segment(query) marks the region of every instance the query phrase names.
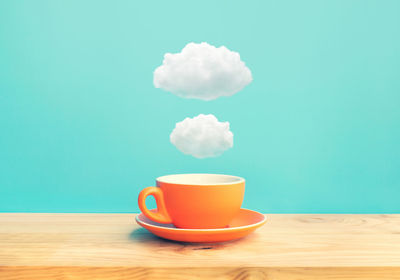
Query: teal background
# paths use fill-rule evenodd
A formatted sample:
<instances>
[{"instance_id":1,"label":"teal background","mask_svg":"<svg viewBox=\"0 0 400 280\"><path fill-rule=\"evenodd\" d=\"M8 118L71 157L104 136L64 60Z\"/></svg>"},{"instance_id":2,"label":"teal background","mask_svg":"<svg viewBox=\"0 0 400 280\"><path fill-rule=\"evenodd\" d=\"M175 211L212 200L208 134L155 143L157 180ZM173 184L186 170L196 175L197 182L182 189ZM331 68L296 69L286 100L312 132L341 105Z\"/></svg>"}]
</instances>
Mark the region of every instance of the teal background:
<instances>
[{"instance_id":1,"label":"teal background","mask_svg":"<svg viewBox=\"0 0 400 280\"><path fill-rule=\"evenodd\" d=\"M247 179L244 207L271 213L400 213L400 1L309 1L76 1L0 1L0 211L65 212L138 212L137 195L142 188L153 185L156 177L166 174L200 172L240 175ZM182 99L154 87L152 81L154 69L161 64L165 52L178 52L191 41L225 46L239 52L253 74L254 81L241 92L231 97L208 102ZM181 154L169 141L169 135L177 122L200 113L214 113L221 121L229 121L234 135L234 147L218 158L200 160Z\"/></svg>"}]
</instances>

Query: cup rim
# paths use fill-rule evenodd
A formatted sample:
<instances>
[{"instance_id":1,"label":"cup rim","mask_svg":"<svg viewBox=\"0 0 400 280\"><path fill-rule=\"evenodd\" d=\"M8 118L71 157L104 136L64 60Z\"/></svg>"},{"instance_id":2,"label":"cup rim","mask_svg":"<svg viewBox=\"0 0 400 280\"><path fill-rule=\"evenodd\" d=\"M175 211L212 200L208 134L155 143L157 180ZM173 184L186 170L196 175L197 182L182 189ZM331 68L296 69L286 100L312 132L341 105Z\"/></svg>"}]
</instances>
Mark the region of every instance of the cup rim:
<instances>
[{"instance_id":1,"label":"cup rim","mask_svg":"<svg viewBox=\"0 0 400 280\"><path fill-rule=\"evenodd\" d=\"M245 179L241 177L232 175L221 174L201 173L182 173L180 174L174 174L161 176L156 179L157 182L162 183L178 185L183 185L188 186L186 185L197 186L211 186L230 185L244 183ZM179 182L176 178L183 177L190 177L193 176L205 176L219 178L223 178L226 180L230 178L232 180L224 182L223 181L217 182L219 181L212 182L214 181L207 182L201 183L203 182L196 182L188 180L187 182ZM179 179L183 180L185 179L181 178Z\"/></svg>"}]
</instances>

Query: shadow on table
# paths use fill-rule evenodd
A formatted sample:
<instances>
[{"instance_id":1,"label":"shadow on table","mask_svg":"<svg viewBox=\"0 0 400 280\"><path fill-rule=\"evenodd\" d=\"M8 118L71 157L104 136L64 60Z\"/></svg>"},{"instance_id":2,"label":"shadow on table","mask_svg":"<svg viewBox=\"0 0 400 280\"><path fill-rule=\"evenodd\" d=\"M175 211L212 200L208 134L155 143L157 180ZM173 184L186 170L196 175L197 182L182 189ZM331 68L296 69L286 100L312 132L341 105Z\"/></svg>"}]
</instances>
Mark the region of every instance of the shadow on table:
<instances>
[{"instance_id":1,"label":"shadow on table","mask_svg":"<svg viewBox=\"0 0 400 280\"><path fill-rule=\"evenodd\" d=\"M164 241L169 242L169 240L163 239L154 235L147 230L143 228L137 228L131 232L129 236L130 240L138 242L155 242Z\"/></svg>"}]
</instances>

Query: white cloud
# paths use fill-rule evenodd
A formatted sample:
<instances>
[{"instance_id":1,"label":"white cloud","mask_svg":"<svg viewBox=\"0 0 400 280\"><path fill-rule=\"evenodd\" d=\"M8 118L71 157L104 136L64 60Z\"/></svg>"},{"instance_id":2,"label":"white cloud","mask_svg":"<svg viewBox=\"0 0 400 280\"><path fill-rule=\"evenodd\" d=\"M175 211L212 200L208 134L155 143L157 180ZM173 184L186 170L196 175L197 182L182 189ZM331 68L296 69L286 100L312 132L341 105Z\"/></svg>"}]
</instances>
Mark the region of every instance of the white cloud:
<instances>
[{"instance_id":1,"label":"white cloud","mask_svg":"<svg viewBox=\"0 0 400 280\"><path fill-rule=\"evenodd\" d=\"M190 43L185 46L180 53L172 54L167 52L164 57L163 64L154 71L154 84L156 88L160 88L173 93L178 96L186 98L193 98L205 100L212 100L222 96L230 96L241 90L252 81L252 76L250 71L240 57L239 53L230 50L223 46L217 48L204 42L200 44Z\"/></svg>"},{"instance_id":2,"label":"white cloud","mask_svg":"<svg viewBox=\"0 0 400 280\"><path fill-rule=\"evenodd\" d=\"M230 130L229 126L229 122L219 122L215 116L211 114L207 115L201 114L193 118L186 118L182 121L177 123L175 128L170 135L170 142L175 145L178 150L185 154L191 155L197 158L215 157L220 155L228 149L233 147L233 134Z\"/></svg>"}]
</instances>

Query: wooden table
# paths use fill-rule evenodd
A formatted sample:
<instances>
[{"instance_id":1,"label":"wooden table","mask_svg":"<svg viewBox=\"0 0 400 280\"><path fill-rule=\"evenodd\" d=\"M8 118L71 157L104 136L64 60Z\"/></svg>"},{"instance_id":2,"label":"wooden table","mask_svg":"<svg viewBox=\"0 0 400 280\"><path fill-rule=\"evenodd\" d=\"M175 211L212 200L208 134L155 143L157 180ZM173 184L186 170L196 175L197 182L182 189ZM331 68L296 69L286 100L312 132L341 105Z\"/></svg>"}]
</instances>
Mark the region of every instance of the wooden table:
<instances>
[{"instance_id":1,"label":"wooden table","mask_svg":"<svg viewBox=\"0 0 400 280\"><path fill-rule=\"evenodd\" d=\"M400 215L267 215L268 223L248 237L237 241L219 244L185 244L163 240L152 235L134 222L135 214L12 214L2 213L0 217L0 279L88 279L92 280L101 279L238 279L368 279L372 280L391 279L400 279Z\"/></svg>"}]
</instances>

